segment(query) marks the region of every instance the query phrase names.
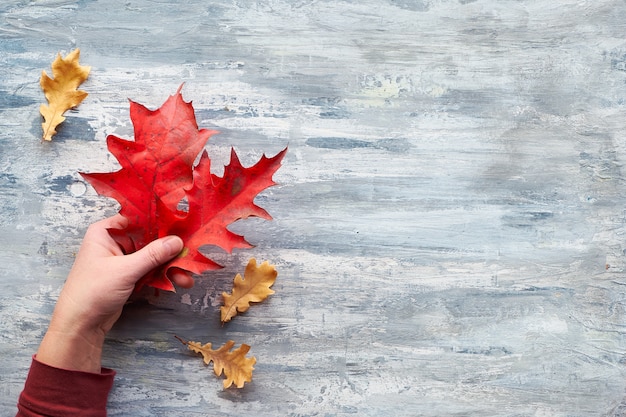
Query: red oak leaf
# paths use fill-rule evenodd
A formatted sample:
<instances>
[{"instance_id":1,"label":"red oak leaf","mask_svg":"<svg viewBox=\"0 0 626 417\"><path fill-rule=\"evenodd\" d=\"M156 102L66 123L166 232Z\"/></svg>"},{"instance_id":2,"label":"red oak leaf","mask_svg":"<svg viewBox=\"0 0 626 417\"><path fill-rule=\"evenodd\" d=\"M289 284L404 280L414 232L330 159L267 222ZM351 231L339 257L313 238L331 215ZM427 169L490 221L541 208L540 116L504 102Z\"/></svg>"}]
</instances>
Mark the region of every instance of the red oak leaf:
<instances>
[{"instance_id":1,"label":"red oak leaf","mask_svg":"<svg viewBox=\"0 0 626 417\"><path fill-rule=\"evenodd\" d=\"M279 167L286 150L269 159L264 155L257 164L249 168L243 168L234 150L231 151L231 160L224 170L224 176L220 177L210 173L210 160L207 153L203 153L199 163L194 170L194 185L187 193L189 212L184 218L173 219L171 233L180 236L185 241L188 252L172 261L170 266L197 273L213 268L216 264L197 251L202 245L217 245L229 253L236 248L248 248L252 246L242 237L227 229L228 225L238 220L254 216L270 220L271 216L265 210L252 202L258 193L275 184L272 179L272 175Z\"/></svg>"},{"instance_id":2,"label":"red oak leaf","mask_svg":"<svg viewBox=\"0 0 626 417\"><path fill-rule=\"evenodd\" d=\"M240 219L255 216L270 220L272 216L252 202L257 194L275 184L271 178L280 165L287 148L272 158L263 157L255 166L243 168L233 149L230 163L225 168L223 177L211 174L208 154L204 152L197 166L192 165L209 137L218 132L205 129L198 129L192 104L183 101L179 88L176 94L168 98L161 108L153 111L131 101L130 113L136 140L129 141L111 135L107 139L108 148L123 168L113 173L80 173L100 194L117 200L121 206L120 213L130 221L125 231L110 230L111 234L127 254L136 251L155 239L174 233L183 239L184 249L176 259L150 273L139 281L137 288L146 285L165 290L175 291L170 278L176 270L199 274L208 270L222 267L199 252L203 245L215 245L230 253L233 249L251 247L244 238L228 230L227 226ZM179 210L180 203L187 198L188 210Z\"/></svg>"}]
</instances>

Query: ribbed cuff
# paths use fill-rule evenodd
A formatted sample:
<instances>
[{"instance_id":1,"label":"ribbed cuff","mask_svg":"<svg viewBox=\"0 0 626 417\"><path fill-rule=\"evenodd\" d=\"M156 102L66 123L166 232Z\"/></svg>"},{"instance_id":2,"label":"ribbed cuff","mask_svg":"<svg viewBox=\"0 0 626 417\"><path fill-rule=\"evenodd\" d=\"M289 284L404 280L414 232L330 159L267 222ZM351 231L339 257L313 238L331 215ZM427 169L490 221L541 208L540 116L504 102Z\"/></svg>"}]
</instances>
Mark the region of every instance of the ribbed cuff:
<instances>
[{"instance_id":1,"label":"ribbed cuff","mask_svg":"<svg viewBox=\"0 0 626 417\"><path fill-rule=\"evenodd\" d=\"M106 407L108 396L114 381L115 371L107 368L102 368L100 374L61 369L40 363L34 355L24 389L20 396L18 407L19 411L18 416L67 416L102 417L106 416Z\"/></svg>"}]
</instances>

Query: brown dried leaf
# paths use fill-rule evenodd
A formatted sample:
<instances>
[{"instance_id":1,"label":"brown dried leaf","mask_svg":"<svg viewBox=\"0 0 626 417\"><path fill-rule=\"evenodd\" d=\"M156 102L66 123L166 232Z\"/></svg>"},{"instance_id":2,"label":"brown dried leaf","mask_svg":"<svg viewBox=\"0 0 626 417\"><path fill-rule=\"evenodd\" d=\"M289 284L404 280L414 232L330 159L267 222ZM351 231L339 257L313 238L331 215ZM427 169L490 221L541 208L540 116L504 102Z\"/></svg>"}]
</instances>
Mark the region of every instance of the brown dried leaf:
<instances>
[{"instance_id":1,"label":"brown dried leaf","mask_svg":"<svg viewBox=\"0 0 626 417\"><path fill-rule=\"evenodd\" d=\"M244 272L245 279L239 274L235 277L233 285L233 290L230 295L223 291L224 306L220 307L221 315L221 319L222 323L230 321L239 312L243 313L248 310L251 302L259 302L264 300L270 295L275 293L270 288L275 282L277 275L275 267L266 261L257 267L256 258L251 258Z\"/></svg>"},{"instance_id":2,"label":"brown dried leaf","mask_svg":"<svg viewBox=\"0 0 626 417\"><path fill-rule=\"evenodd\" d=\"M247 358L246 355L250 349L250 345L242 344L239 348L230 351L236 342L230 340L217 350L213 350L210 342L203 345L199 342L187 342L188 348L197 353L201 353L205 364L208 365L213 361L213 366L216 376L220 376L223 372L226 378L223 382L224 389L229 388L233 383L238 388L243 388L245 382L251 382L253 367L256 362L256 357Z\"/></svg>"},{"instance_id":3,"label":"brown dried leaf","mask_svg":"<svg viewBox=\"0 0 626 417\"><path fill-rule=\"evenodd\" d=\"M43 70L40 82L41 87L44 92L49 105L42 104L40 107L40 112L44 119L42 124L43 132L43 140L52 141L52 136L56 134L56 127L65 120L64 112L80 104L84 98L88 95L85 91L77 90L78 86L86 80L90 71L91 67L87 66L81 66L78 62L80 53L80 49L76 49L63 58L58 54L52 65L52 72L54 79L50 78Z\"/></svg>"}]
</instances>

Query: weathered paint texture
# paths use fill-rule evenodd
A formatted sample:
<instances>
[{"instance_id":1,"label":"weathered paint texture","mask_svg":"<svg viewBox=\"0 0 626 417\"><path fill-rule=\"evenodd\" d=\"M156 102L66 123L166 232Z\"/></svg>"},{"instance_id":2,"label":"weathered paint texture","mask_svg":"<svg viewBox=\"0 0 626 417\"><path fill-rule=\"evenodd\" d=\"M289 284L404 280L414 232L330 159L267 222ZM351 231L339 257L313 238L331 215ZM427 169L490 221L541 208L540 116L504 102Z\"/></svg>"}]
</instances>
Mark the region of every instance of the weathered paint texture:
<instances>
[{"instance_id":1,"label":"weathered paint texture","mask_svg":"<svg viewBox=\"0 0 626 417\"><path fill-rule=\"evenodd\" d=\"M184 82L183 97L194 102L200 126L222 131L206 145L218 173L234 145L246 165L289 146L283 167L274 178L281 184L263 193L258 202L274 216L274 221L249 220L233 226L257 247L231 255L215 252L226 268L199 278L194 289L133 303L107 342L104 363L119 372L110 400L110 416L526 416L621 416L626 414L624 355L626 351L626 173L626 5L623 1L483 0L219 0L156 1L152 0L2 0L0 14L0 415L12 415L30 362L87 225L116 211L116 203L98 196L77 174L117 169L104 141L107 134L131 137L127 98L155 109ZM43 99L37 80L59 51L64 54L80 46L82 63L93 68L84 86L90 97L68 116L52 143L41 143L39 107ZM191 340L248 343L258 360L253 383L242 390L222 390L220 381L173 337L174 333ZM276 294L223 328L219 322L220 294L251 256L277 264Z\"/></svg>"}]
</instances>

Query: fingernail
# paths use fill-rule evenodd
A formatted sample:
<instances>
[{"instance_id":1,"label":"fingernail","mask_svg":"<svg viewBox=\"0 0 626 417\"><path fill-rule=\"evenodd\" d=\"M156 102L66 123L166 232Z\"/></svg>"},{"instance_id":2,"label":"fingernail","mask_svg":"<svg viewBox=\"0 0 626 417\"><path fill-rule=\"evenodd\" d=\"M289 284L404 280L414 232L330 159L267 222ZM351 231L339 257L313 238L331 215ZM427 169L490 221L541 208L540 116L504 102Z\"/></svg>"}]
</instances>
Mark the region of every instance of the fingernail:
<instances>
[{"instance_id":1,"label":"fingernail","mask_svg":"<svg viewBox=\"0 0 626 417\"><path fill-rule=\"evenodd\" d=\"M163 245L168 255L171 256L177 255L182 250L183 246L182 239L176 236L169 236L163 239Z\"/></svg>"}]
</instances>

